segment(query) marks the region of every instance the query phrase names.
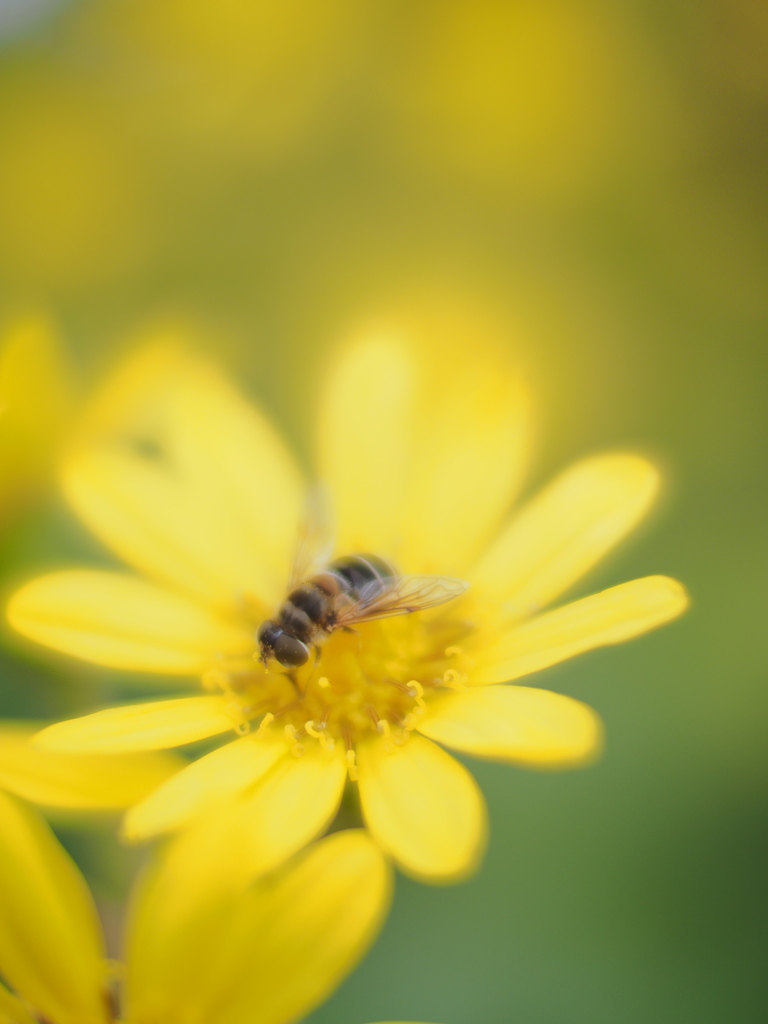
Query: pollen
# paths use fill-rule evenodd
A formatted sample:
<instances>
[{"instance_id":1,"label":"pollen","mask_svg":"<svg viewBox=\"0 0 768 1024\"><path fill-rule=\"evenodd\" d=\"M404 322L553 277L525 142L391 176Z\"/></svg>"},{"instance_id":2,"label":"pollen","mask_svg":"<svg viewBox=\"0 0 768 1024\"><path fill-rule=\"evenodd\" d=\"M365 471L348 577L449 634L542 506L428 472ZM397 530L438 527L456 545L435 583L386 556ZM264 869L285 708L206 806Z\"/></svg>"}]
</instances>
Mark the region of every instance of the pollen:
<instances>
[{"instance_id":1,"label":"pollen","mask_svg":"<svg viewBox=\"0 0 768 1024\"><path fill-rule=\"evenodd\" d=\"M288 671L271 662L267 667L250 659L247 665L218 663L204 674L204 686L224 693L237 707L232 709L238 732L252 722L257 738L279 727L294 755L300 757L312 743L330 751L340 742L346 749L348 772L353 782L357 775L355 747L364 736L377 733L391 749L406 742L436 694L449 690L464 689L468 674L463 645L451 641L465 639L469 627L451 610L440 610L388 618L360 625L354 633L338 630L331 634L307 665Z\"/></svg>"}]
</instances>

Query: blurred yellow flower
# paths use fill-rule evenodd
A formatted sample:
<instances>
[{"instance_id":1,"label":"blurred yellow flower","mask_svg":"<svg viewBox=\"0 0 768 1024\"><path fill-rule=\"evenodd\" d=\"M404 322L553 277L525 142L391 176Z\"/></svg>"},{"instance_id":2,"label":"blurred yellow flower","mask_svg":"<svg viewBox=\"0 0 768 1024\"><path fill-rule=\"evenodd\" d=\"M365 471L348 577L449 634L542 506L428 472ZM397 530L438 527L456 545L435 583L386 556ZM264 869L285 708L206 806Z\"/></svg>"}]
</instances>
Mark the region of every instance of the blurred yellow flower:
<instances>
[{"instance_id":1,"label":"blurred yellow flower","mask_svg":"<svg viewBox=\"0 0 768 1024\"><path fill-rule=\"evenodd\" d=\"M7 325L0 340L0 522L4 527L51 479L62 441L72 419L74 400L68 365L52 325L41 315L20 316ZM91 756L34 750L29 739L39 730L40 724L16 721L0 722L0 787L46 807L77 809L118 809L132 805L180 769L182 762L174 757L152 755L102 756L95 759Z\"/></svg>"},{"instance_id":2,"label":"blurred yellow flower","mask_svg":"<svg viewBox=\"0 0 768 1024\"><path fill-rule=\"evenodd\" d=\"M136 149L126 136L124 116L114 103L110 106L96 82L87 88L79 87L74 77L53 73L51 67L31 65L22 73L0 83L0 218L4 228L0 237L0 269L6 282L21 283L21 295L30 288L88 286L133 269L147 250L152 209L145 179L146 152Z\"/></svg>"},{"instance_id":3,"label":"blurred yellow flower","mask_svg":"<svg viewBox=\"0 0 768 1024\"><path fill-rule=\"evenodd\" d=\"M287 1024L311 1009L331 992L368 948L377 933L390 900L391 880L388 866L373 842L361 830L339 832L308 849L283 870L256 883L239 876L213 891L209 887L187 888L191 865L184 851L173 847L151 866L135 893L125 938L125 968L119 972L105 960L105 948L96 910L84 879L44 822L32 809L0 792L0 971L13 992L0 985L0 1019L6 1024L32 1024L43 1019L53 1024L107 1024L120 1018L139 1024L236 1024ZM114 984L118 975L122 983L120 1000Z\"/></svg>"},{"instance_id":4,"label":"blurred yellow flower","mask_svg":"<svg viewBox=\"0 0 768 1024\"><path fill-rule=\"evenodd\" d=\"M614 10L612 5L575 3L564 0L440 0L424 4L419 16L400 40L400 54L389 84L397 114L392 123L410 155L420 154L435 174L450 168L485 184L495 183L510 194L557 199L599 187L620 160L628 162L656 157L666 142L675 143L666 123L670 114L659 104L660 70L643 58L641 38L625 12Z\"/></svg>"},{"instance_id":5,"label":"blurred yellow flower","mask_svg":"<svg viewBox=\"0 0 768 1024\"><path fill-rule=\"evenodd\" d=\"M97 4L85 5L74 25L75 37L111 56L111 63L105 63L107 81L114 88L115 72L130 68L135 80L144 84L144 94L135 99L131 112L146 145L167 149L170 141L188 156L194 152L193 173L199 174L199 162L224 166L229 159L256 156L263 159L282 155L308 138L316 138L343 109L342 90L359 61L371 10L356 0L326 0L321 5L310 0L287 0L280 4L223 0L214 7L199 0L118 0L107 7Z\"/></svg>"},{"instance_id":6,"label":"blurred yellow flower","mask_svg":"<svg viewBox=\"0 0 768 1024\"><path fill-rule=\"evenodd\" d=\"M253 871L267 871L325 830L338 810L348 777L357 783L363 820L378 842L409 875L431 882L453 881L474 870L486 842L486 809L471 774L438 744L479 757L539 768L565 768L591 760L600 746L601 724L592 709L566 696L532 687L502 685L596 647L628 640L681 614L688 600L680 584L661 575L638 579L549 611L545 610L600 560L646 513L658 489L658 473L644 458L626 454L601 455L578 462L505 521L521 480L529 434L527 396L500 351L482 345L428 348L382 332L350 346L333 366L322 394L316 435L318 477L328 485L338 525L336 553L374 552L407 573L445 573L471 581L469 592L439 609L362 624L355 633L333 632L316 660L289 676L276 663L259 664L255 630L283 601L306 488L301 473L279 434L207 363L172 346L151 345L123 367L96 398L63 468L63 484L72 506L96 535L149 580L121 572L82 569L55 573L29 582L10 601L9 620L24 635L74 656L127 671L201 676L211 693L108 710L47 728L38 741L47 749L99 753L159 749L203 740L234 728L246 735L198 759L128 813L125 829L138 839L202 821L242 853Z\"/></svg>"}]
</instances>

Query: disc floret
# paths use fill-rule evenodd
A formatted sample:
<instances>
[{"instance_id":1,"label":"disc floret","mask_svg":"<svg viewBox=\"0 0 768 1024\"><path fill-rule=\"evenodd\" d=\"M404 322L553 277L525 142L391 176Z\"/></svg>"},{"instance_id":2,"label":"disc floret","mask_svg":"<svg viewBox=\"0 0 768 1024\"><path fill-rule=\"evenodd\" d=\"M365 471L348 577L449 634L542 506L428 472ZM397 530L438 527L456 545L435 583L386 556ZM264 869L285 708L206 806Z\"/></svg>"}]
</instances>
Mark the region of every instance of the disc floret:
<instances>
[{"instance_id":1,"label":"disc floret","mask_svg":"<svg viewBox=\"0 0 768 1024\"><path fill-rule=\"evenodd\" d=\"M257 736L279 729L284 733L296 757L301 756L309 744L316 743L331 751L339 744L346 748L350 776L355 777L354 747L364 737L377 733L394 746L404 744L426 710L429 700L440 690L465 688L466 658L461 642L469 627L442 614L438 620L426 621L426 615L403 616L360 625L354 632L338 631L332 634L306 666L288 672L272 663L265 668L257 662L260 653L256 650L250 663L223 660L203 676L206 688L227 694L235 728L240 735L256 730Z\"/></svg>"}]
</instances>

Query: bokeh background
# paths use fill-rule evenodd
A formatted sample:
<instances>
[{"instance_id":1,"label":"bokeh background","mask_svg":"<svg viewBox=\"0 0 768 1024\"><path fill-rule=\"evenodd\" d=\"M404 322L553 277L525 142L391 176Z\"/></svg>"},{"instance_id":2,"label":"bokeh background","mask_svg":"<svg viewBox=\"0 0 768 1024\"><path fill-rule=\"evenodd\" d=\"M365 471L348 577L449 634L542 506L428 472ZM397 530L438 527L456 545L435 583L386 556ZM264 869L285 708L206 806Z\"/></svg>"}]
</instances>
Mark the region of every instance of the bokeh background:
<instances>
[{"instance_id":1,"label":"bokeh background","mask_svg":"<svg viewBox=\"0 0 768 1024\"><path fill-rule=\"evenodd\" d=\"M761 1023L768 1018L768 730L766 389L768 306L768 9L762 0L237 0L0 0L0 318L41 311L57 324L82 394L139 332L158 324L182 324L228 364L307 455L315 384L333 345L364 324L382 320L471 338L489 331L504 339L522 365L536 399L537 437L531 488L577 455L617 446L647 452L665 467L667 491L655 517L589 582L589 589L657 571L677 576L690 586L694 608L684 620L628 646L597 652L544 673L536 681L590 701L606 719L609 743L602 762L580 773L539 775L486 764L474 768L490 801L493 836L485 868L473 882L445 891L399 881L394 911L375 950L311 1024L414 1018L457 1024ZM6 635L1 667L0 716L52 718L95 705L120 687L111 676L45 659ZM103 558L49 489L2 520L3 591L40 568ZM94 883L108 919L115 916L135 855L120 849L107 826L83 828L64 820L60 830Z\"/></svg>"}]
</instances>

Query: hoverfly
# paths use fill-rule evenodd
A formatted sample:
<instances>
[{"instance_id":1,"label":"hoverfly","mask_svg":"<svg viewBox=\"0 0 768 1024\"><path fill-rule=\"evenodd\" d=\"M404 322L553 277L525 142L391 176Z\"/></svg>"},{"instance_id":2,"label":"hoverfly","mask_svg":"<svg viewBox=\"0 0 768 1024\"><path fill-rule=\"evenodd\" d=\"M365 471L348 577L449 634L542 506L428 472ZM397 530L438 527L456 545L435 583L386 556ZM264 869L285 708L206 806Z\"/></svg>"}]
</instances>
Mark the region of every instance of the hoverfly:
<instances>
[{"instance_id":1,"label":"hoverfly","mask_svg":"<svg viewBox=\"0 0 768 1024\"><path fill-rule=\"evenodd\" d=\"M316 650L337 629L352 631L357 624L435 607L461 595L470 584L458 578L430 575L400 575L389 562L373 554L353 554L328 561L332 547L328 518L317 493L312 492L288 587L288 595L275 617L262 622L257 632L261 660L266 663L271 657L284 667L292 669L304 665L309 659L312 648ZM319 570L310 575L311 567Z\"/></svg>"}]
</instances>

